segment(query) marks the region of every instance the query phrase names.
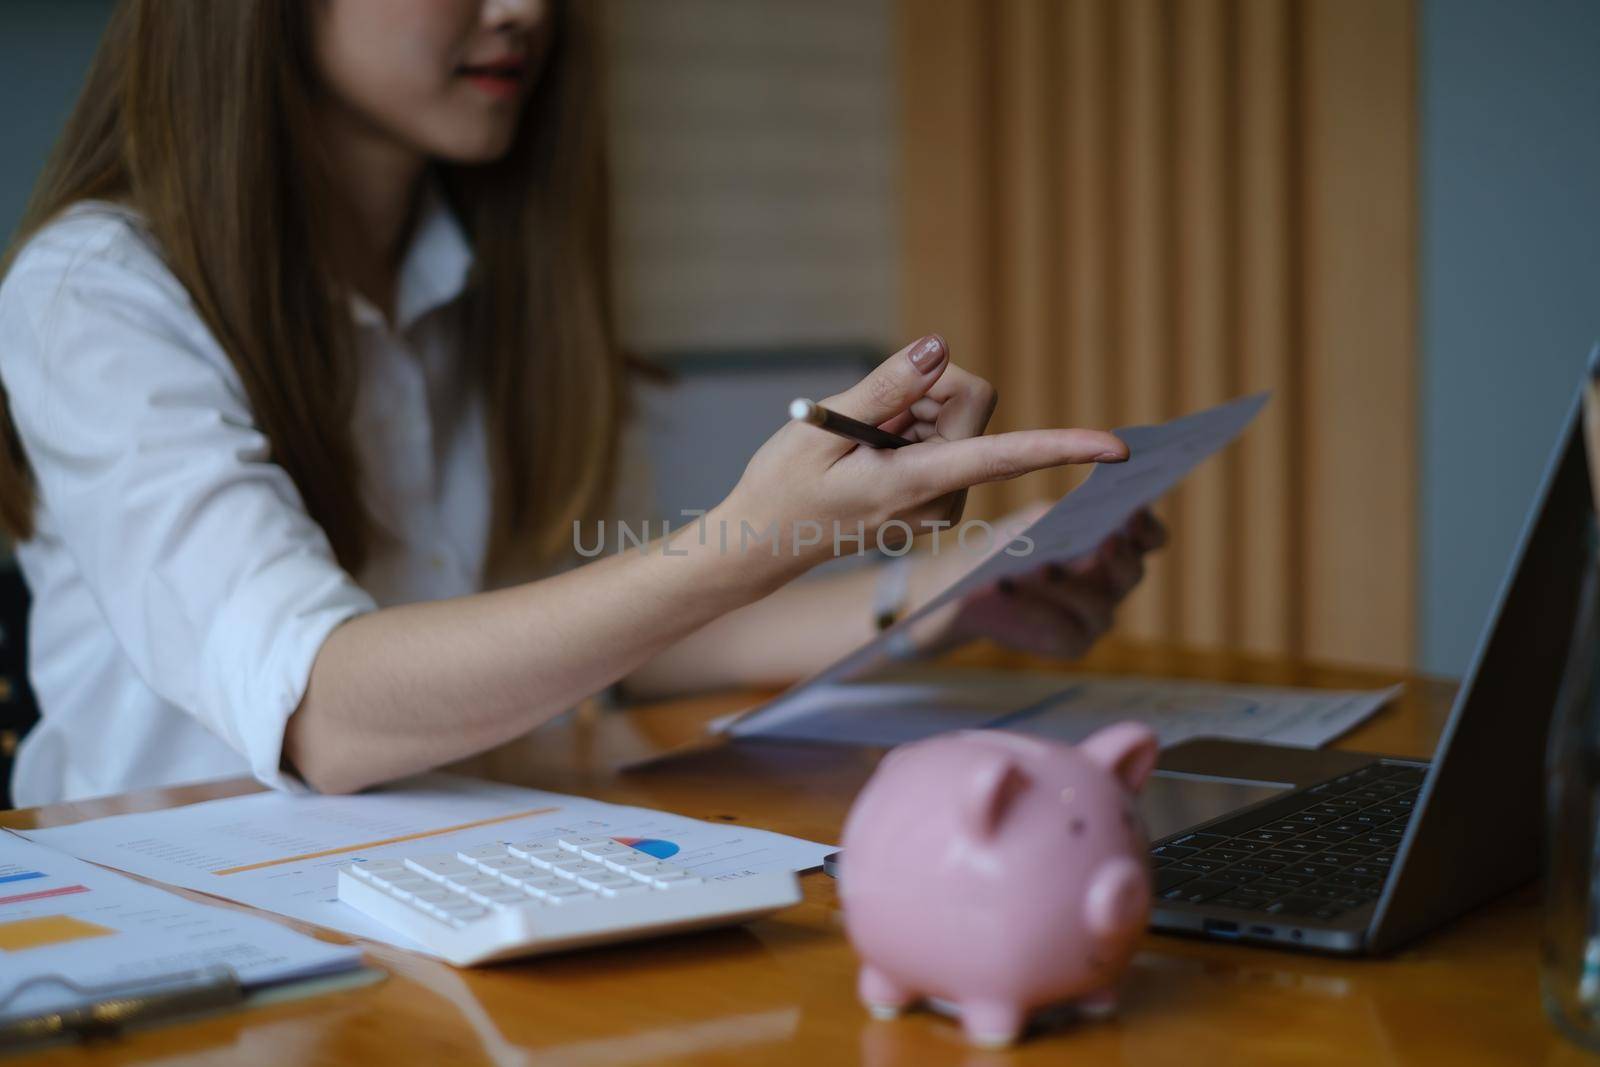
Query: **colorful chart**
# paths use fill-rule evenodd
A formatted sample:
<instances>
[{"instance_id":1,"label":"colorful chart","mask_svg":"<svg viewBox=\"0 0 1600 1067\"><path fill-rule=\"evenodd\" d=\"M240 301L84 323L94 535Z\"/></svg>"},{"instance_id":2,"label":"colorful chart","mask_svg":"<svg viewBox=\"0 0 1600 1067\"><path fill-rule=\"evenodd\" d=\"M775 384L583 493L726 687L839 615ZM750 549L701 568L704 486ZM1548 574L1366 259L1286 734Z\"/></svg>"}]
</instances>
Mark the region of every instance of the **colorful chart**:
<instances>
[{"instance_id":1,"label":"colorful chart","mask_svg":"<svg viewBox=\"0 0 1600 1067\"><path fill-rule=\"evenodd\" d=\"M14 952L90 938L116 935L118 930L69 915L48 915L0 924L0 952Z\"/></svg>"},{"instance_id":2,"label":"colorful chart","mask_svg":"<svg viewBox=\"0 0 1600 1067\"><path fill-rule=\"evenodd\" d=\"M9 883L30 880L45 877L44 873L37 871L16 871L14 870L0 875L0 883Z\"/></svg>"},{"instance_id":3,"label":"colorful chart","mask_svg":"<svg viewBox=\"0 0 1600 1067\"><path fill-rule=\"evenodd\" d=\"M0 896L0 905L20 903L88 892L88 888L82 885L60 886L34 892Z\"/></svg>"},{"instance_id":4,"label":"colorful chart","mask_svg":"<svg viewBox=\"0 0 1600 1067\"><path fill-rule=\"evenodd\" d=\"M665 859L674 855L679 851L679 847L676 843L661 839L647 838L615 837L614 840L621 844L629 846L661 859Z\"/></svg>"}]
</instances>

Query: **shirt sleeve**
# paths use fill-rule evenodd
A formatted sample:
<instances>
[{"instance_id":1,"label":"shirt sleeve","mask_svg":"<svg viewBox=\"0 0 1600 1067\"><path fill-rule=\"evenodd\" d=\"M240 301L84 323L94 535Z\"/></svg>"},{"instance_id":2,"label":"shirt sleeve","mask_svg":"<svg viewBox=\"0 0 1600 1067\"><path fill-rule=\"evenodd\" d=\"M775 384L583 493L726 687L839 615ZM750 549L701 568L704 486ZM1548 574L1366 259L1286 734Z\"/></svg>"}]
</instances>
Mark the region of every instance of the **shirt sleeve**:
<instances>
[{"instance_id":1,"label":"shirt sleeve","mask_svg":"<svg viewBox=\"0 0 1600 1067\"><path fill-rule=\"evenodd\" d=\"M267 439L256 426L238 377L177 282L130 220L92 225L58 224L35 238L18 258L0 293L0 376L40 493L40 536L57 537L74 560L123 652L150 690L190 714L242 755L259 781L281 789L305 788L282 769L283 730L305 691L313 661L327 635L341 622L376 605L341 567L285 470L271 460Z\"/></svg>"}]
</instances>

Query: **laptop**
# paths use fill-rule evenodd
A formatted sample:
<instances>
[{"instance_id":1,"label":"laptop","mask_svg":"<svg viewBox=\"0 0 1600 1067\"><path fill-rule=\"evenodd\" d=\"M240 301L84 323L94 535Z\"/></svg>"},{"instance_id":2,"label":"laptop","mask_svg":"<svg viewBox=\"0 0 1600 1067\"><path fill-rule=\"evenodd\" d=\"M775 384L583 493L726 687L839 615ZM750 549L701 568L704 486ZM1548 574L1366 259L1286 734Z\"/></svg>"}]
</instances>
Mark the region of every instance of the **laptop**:
<instances>
[{"instance_id":1,"label":"laptop","mask_svg":"<svg viewBox=\"0 0 1600 1067\"><path fill-rule=\"evenodd\" d=\"M1431 762L1352 752L1200 739L1168 749L1147 789L1146 814L1154 842L1151 851L1155 892L1152 926L1160 931L1347 955L1384 954L1527 881L1536 874L1543 821L1545 742L1578 607L1592 507L1577 403L1572 405L1494 606Z\"/></svg>"}]
</instances>

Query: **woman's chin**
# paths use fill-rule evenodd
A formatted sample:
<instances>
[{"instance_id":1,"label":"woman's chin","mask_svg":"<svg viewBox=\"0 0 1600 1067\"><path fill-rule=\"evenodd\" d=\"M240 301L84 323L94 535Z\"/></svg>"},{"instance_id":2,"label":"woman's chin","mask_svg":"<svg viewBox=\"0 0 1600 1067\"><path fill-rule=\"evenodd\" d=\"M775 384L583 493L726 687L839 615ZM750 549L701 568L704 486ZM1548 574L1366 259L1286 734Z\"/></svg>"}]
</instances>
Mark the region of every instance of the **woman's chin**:
<instances>
[{"instance_id":1,"label":"woman's chin","mask_svg":"<svg viewBox=\"0 0 1600 1067\"><path fill-rule=\"evenodd\" d=\"M449 136L434 138L428 148L428 155L443 162L468 166L494 163L504 157L510 149L515 133L515 126L507 123L503 128L481 129L474 130L464 126L452 131Z\"/></svg>"}]
</instances>

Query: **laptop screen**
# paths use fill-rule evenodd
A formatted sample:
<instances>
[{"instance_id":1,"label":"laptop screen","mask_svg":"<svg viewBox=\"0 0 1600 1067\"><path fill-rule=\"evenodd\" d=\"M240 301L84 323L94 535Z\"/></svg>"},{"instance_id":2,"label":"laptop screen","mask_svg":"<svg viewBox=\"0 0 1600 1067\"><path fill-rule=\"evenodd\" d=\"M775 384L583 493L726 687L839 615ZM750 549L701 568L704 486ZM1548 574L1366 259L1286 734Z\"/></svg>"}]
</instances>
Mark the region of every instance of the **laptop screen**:
<instances>
[{"instance_id":1,"label":"laptop screen","mask_svg":"<svg viewBox=\"0 0 1600 1067\"><path fill-rule=\"evenodd\" d=\"M1573 402L1475 656L1437 746L1433 764L1397 859L1398 872L1379 905L1369 939L1376 950L1391 947L1530 879L1536 871L1542 823L1544 753L1547 731L1568 653L1588 552L1593 510L1577 402Z\"/></svg>"}]
</instances>

